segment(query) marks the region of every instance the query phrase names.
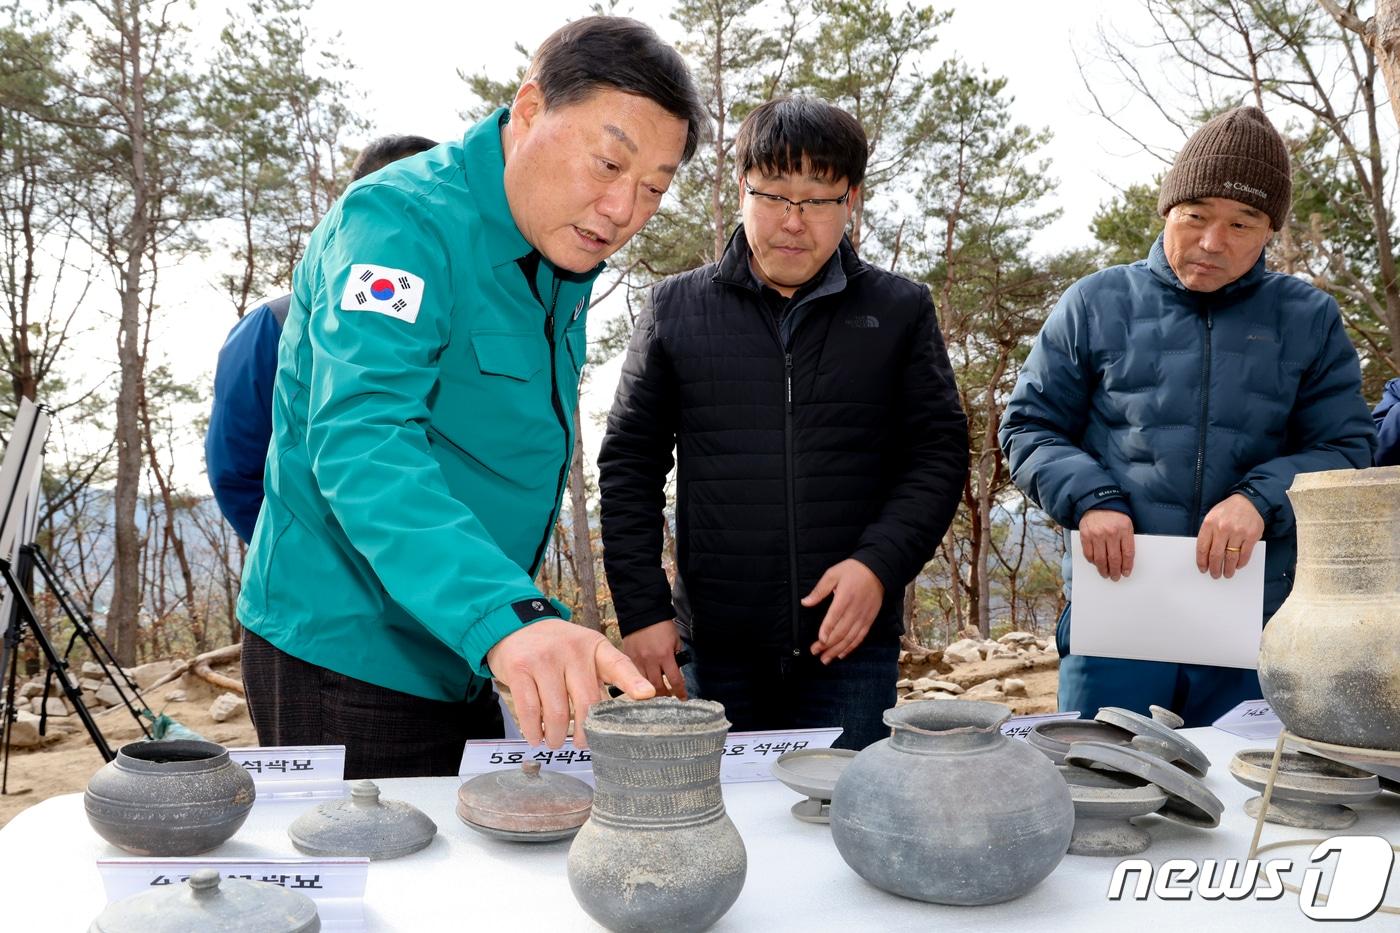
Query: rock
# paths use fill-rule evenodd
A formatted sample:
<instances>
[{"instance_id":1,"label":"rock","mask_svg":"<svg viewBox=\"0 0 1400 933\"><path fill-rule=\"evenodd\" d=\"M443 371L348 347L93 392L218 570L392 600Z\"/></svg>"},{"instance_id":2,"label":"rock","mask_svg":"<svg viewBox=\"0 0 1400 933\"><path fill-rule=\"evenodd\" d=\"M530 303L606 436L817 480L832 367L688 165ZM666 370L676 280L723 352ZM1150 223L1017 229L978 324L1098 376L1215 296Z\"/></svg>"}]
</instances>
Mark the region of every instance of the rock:
<instances>
[{"instance_id":1,"label":"rock","mask_svg":"<svg viewBox=\"0 0 1400 933\"><path fill-rule=\"evenodd\" d=\"M92 661L84 661L81 667L82 674L88 677L97 678L104 678L105 674L102 666Z\"/></svg>"},{"instance_id":2,"label":"rock","mask_svg":"<svg viewBox=\"0 0 1400 933\"><path fill-rule=\"evenodd\" d=\"M16 711L17 719L11 724L10 739L12 747L19 748L35 747L41 744L42 738L39 733L39 717L32 713L21 709Z\"/></svg>"},{"instance_id":3,"label":"rock","mask_svg":"<svg viewBox=\"0 0 1400 933\"><path fill-rule=\"evenodd\" d=\"M27 700L42 695L43 691L43 685L41 681L29 681L20 686L17 691L17 698Z\"/></svg>"},{"instance_id":4,"label":"rock","mask_svg":"<svg viewBox=\"0 0 1400 933\"><path fill-rule=\"evenodd\" d=\"M230 692L226 692L217 697L209 709L209 715L216 722L224 722L246 711L246 700Z\"/></svg>"},{"instance_id":5,"label":"rock","mask_svg":"<svg viewBox=\"0 0 1400 933\"><path fill-rule=\"evenodd\" d=\"M49 717L68 716L72 712L63 698L51 696L45 700L40 697L33 698L31 709L36 716L42 714L46 706Z\"/></svg>"},{"instance_id":6,"label":"rock","mask_svg":"<svg viewBox=\"0 0 1400 933\"><path fill-rule=\"evenodd\" d=\"M1049 640L1041 638L1037 638L1035 641L1036 646L1043 650L1050 650L1053 646Z\"/></svg>"},{"instance_id":7,"label":"rock","mask_svg":"<svg viewBox=\"0 0 1400 933\"><path fill-rule=\"evenodd\" d=\"M996 640L1003 645L1017 646L1035 643L1036 638L1032 633L1021 631L1011 631Z\"/></svg>"},{"instance_id":8,"label":"rock","mask_svg":"<svg viewBox=\"0 0 1400 933\"><path fill-rule=\"evenodd\" d=\"M1028 697L1028 690L1025 681L1018 678L1006 678L1001 685L1002 689L1006 696L1011 697Z\"/></svg>"},{"instance_id":9,"label":"rock","mask_svg":"<svg viewBox=\"0 0 1400 933\"><path fill-rule=\"evenodd\" d=\"M102 707L106 704L101 703L94 692L89 690L84 690L80 696L85 706L89 709L97 709Z\"/></svg>"},{"instance_id":10,"label":"rock","mask_svg":"<svg viewBox=\"0 0 1400 933\"><path fill-rule=\"evenodd\" d=\"M146 690L159 679L167 675L177 668L179 663L175 660L162 660L152 662L127 670L127 675L136 685L138 690Z\"/></svg>"},{"instance_id":11,"label":"rock","mask_svg":"<svg viewBox=\"0 0 1400 933\"><path fill-rule=\"evenodd\" d=\"M988 680L975 685L964 692L959 698L969 700L999 700L1004 698L1004 693L995 680Z\"/></svg>"},{"instance_id":12,"label":"rock","mask_svg":"<svg viewBox=\"0 0 1400 933\"><path fill-rule=\"evenodd\" d=\"M925 677L914 682L915 689L924 691L937 690L952 694L959 694L963 692L963 688L950 682Z\"/></svg>"},{"instance_id":13,"label":"rock","mask_svg":"<svg viewBox=\"0 0 1400 933\"><path fill-rule=\"evenodd\" d=\"M1016 648L1005 644L994 644L985 656L989 659L1000 658L1015 658L1020 656Z\"/></svg>"},{"instance_id":14,"label":"rock","mask_svg":"<svg viewBox=\"0 0 1400 933\"><path fill-rule=\"evenodd\" d=\"M914 682L907 678L902 678L896 682L895 686L897 690L903 689L907 689L913 686Z\"/></svg>"},{"instance_id":15,"label":"rock","mask_svg":"<svg viewBox=\"0 0 1400 933\"><path fill-rule=\"evenodd\" d=\"M116 706L122 704L122 697L117 688L111 684L105 684L95 692L98 700L107 706Z\"/></svg>"},{"instance_id":16,"label":"rock","mask_svg":"<svg viewBox=\"0 0 1400 933\"><path fill-rule=\"evenodd\" d=\"M100 679L90 678L82 678L78 684L78 688L83 691L94 693L102 687L106 685L106 682Z\"/></svg>"},{"instance_id":17,"label":"rock","mask_svg":"<svg viewBox=\"0 0 1400 933\"><path fill-rule=\"evenodd\" d=\"M186 691L178 689L169 692L166 696L167 702L186 702L188 697Z\"/></svg>"},{"instance_id":18,"label":"rock","mask_svg":"<svg viewBox=\"0 0 1400 933\"><path fill-rule=\"evenodd\" d=\"M979 643L971 639L962 639L951 644L944 649L943 660L953 664L960 664L975 663L981 661L983 657Z\"/></svg>"}]
</instances>

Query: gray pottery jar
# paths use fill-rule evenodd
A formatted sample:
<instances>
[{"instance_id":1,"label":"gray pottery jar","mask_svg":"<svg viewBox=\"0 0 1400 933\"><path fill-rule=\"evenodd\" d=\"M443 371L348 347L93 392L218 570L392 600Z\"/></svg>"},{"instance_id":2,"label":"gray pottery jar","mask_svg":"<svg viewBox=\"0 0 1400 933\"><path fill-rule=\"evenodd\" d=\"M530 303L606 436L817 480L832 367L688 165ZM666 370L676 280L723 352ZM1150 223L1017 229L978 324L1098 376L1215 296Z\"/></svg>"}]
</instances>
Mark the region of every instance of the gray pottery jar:
<instances>
[{"instance_id":1,"label":"gray pottery jar","mask_svg":"<svg viewBox=\"0 0 1400 933\"><path fill-rule=\"evenodd\" d=\"M254 782L242 767L231 761L225 749L213 743L183 740L134 742L120 748L114 760L103 767L90 780L83 799L90 824L107 841L131 854L146 856L189 856L209 851L229 839L244 822L255 801Z\"/></svg>"},{"instance_id":2,"label":"gray pottery jar","mask_svg":"<svg viewBox=\"0 0 1400 933\"><path fill-rule=\"evenodd\" d=\"M1361 748L1400 751L1400 612L1400 466L1359 470L1329 471L1297 475L1288 492L1296 516L1298 556L1295 580L1290 595L1263 630L1258 672L1264 695L1288 731L1308 739Z\"/></svg>"},{"instance_id":3,"label":"gray pottery jar","mask_svg":"<svg viewBox=\"0 0 1400 933\"><path fill-rule=\"evenodd\" d=\"M321 926L315 903L303 894L269 883L233 878L223 879L215 868L194 871L186 885L143 892L109 905L90 926L89 933L189 933L193 931L217 931L221 933L319 933Z\"/></svg>"},{"instance_id":4,"label":"gray pottery jar","mask_svg":"<svg viewBox=\"0 0 1400 933\"><path fill-rule=\"evenodd\" d=\"M719 778L720 763L729 724L719 703L698 700L682 701L668 697L642 701L610 700L593 705L585 722L596 784L591 814L571 845L566 863L571 889L582 907L594 920L615 933L654 931L702 931L714 924L738 898L746 877L747 859L743 842L725 811Z\"/></svg>"},{"instance_id":5,"label":"gray pottery jar","mask_svg":"<svg viewBox=\"0 0 1400 933\"><path fill-rule=\"evenodd\" d=\"M885 711L884 720L894 733L862 751L837 781L830 810L833 842L848 865L873 885L901 896L949 905L980 905L1009 901L1026 893L1052 872L1067 852L1074 828L1075 812L1069 788L1049 759L1033 747L1002 735L999 728L1010 712L1000 704L960 700L927 700Z\"/></svg>"}]
</instances>

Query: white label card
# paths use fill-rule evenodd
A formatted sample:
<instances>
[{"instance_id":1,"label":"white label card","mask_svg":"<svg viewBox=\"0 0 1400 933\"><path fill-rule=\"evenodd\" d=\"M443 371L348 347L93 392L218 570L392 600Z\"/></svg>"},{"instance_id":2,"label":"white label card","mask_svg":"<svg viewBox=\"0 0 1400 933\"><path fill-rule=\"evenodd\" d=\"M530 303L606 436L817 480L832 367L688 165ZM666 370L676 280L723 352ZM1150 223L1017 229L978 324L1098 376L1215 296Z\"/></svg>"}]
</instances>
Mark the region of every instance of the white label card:
<instances>
[{"instance_id":1,"label":"white label card","mask_svg":"<svg viewBox=\"0 0 1400 933\"><path fill-rule=\"evenodd\" d=\"M771 770L773 762L787 752L808 748L829 748L844 731L840 728L774 731L731 732L727 738L721 764L721 783L735 783L774 780Z\"/></svg>"},{"instance_id":2,"label":"white label card","mask_svg":"<svg viewBox=\"0 0 1400 933\"><path fill-rule=\"evenodd\" d=\"M339 798L346 796L347 790L344 780L345 745L324 746L266 747L234 748L228 750L230 759L243 768L253 779L259 801L266 802L282 799Z\"/></svg>"},{"instance_id":3,"label":"white label card","mask_svg":"<svg viewBox=\"0 0 1400 933\"><path fill-rule=\"evenodd\" d=\"M459 768L459 778L501 769L517 769L524 763L530 761L539 762L541 769L565 772L592 783L592 755L587 749L577 749L569 737L559 749L550 749L544 746L531 746L524 739L468 741Z\"/></svg>"},{"instance_id":4,"label":"white label card","mask_svg":"<svg viewBox=\"0 0 1400 933\"><path fill-rule=\"evenodd\" d=\"M316 903L324 933L358 933L366 929L363 901L369 863L368 858L275 858L253 859L209 858L100 858L97 863L109 904L145 891L184 884L195 871L207 868L218 870L223 877L271 883L308 896Z\"/></svg>"},{"instance_id":5,"label":"white label card","mask_svg":"<svg viewBox=\"0 0 1400 933\"><path fill-rule=\"evenodd\" d=\"M721 762L721 781L725 783L771 780L771 764L784 753L803 748L829 748L842 732L841 728L776 731L735 732L728 734ZM518 768L527 761L537 761L543 770L561 771L593 784L591 751L577 749L569 738L559 750L552 750L542 746L531 746L523 740L468 741L459 770L459 778L496 770Z\"/></svg>"},{"instance_id":6,"label":"white label card","mask_svg":"<svg viewBox=\"0 0 1400 933\"><path fill-rule=\"evenodd\" d=\"M1252 740L1277 738L1282 731L1282 723L1273 711L1267 700L1259 699L1242 702L1214 722L1213 727L1229 734Z\"/></svg>"},{"instance_id":7,"label":"white label card","mask_svg":"<svg viewBox=\"0 0 1400 933\"><path fill-rule=\"evenodd\" d=\"M1032 728L1036 725L1043 722L1065 721L1079 719L1081 715L1079 711L1071 711L1058 713L1029 715L1009 718L1002 725L1000 730L1003 735L1025 740Z\"/></svg>"}]
</instances>

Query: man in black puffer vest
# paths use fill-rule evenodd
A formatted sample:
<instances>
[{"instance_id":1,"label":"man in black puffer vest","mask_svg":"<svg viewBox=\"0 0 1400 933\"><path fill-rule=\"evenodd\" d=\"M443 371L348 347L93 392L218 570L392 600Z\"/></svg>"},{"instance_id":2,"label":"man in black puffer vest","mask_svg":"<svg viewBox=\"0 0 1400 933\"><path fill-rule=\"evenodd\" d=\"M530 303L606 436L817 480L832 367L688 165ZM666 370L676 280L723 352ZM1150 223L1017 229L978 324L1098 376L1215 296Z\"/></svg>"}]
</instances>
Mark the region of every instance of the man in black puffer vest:
<instances>
[{"instance_id":1,"label":"man in black puffer vest","mask_svg":"<svg viewBox=\"0 0 1400 933\"><path fill-rule=\"evenodd\" d=\"M967 473L967 427L928 289L862 262L844 235L865 171L869 143L854 117L821 101L792 97L763 104L745 120L735 141L742 219L719 262L662 281L636 324L599 457L605 566L627 654L662 692L688 695L675 655L686 645L692 656L690 692L723 703L735 730L842 726L838 747L860 748L888 734L881 712L894 705L903 590L930 558L954 515ZM662 567L664 488L675 454L678 577L674 594Z\"/></svg>"}]
</instances>

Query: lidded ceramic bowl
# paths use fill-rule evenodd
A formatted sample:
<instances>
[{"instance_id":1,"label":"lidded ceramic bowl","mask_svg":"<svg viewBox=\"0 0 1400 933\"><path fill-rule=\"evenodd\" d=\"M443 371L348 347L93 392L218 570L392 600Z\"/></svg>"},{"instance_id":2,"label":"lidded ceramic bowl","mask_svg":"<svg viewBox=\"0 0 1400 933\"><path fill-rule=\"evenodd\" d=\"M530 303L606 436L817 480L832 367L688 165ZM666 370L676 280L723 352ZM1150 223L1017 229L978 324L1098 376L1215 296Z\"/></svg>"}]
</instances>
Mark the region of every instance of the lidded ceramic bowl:
<instances>
[{"instance_id":1,"label":"lidded ceramic bowl","mask_svg":"<svg viewBox=\"0 0 1400 933\"><path fill-rule=\"evenodd\" d=\"M566 774L542 771L539 762L524 762L518 770L486 772L465 782L458 790L457 816L468 826L492 837L513 841L540 842L571 838L589 817L594 792L585 782Z\"/></svg>"},{"instance_id":2,"label":"lidded ceramic bowl","mask_svg":"<svg viewBox=\"0 0 1400 933\"><path fill-rule=\"evenodd\" d=\"M372 860L386 860L414 853L429 845L437 832L437 825L420 810L405 801L381 800L378 786L373 781L362 780L351 783L351 799L321 803L301 815L287 830L293 845L304 854L322 857L366 857Z\"/></svg>"},{"instance_id":3,"label":"lidded ceramic bowl","mask_svg":"<svg viewBox=\"0 0 1400 933\"><path fill-rule=\"evenodd\" d=\"M94 920L87 933L189 933L193 931L218 931L222 933L319 933L321 926L315 903L303 894L269 883L233 878L223 879L216 869L202 869L193 873L186 885L143 892L110 905Z\"/></svg>"}]
</instances>

